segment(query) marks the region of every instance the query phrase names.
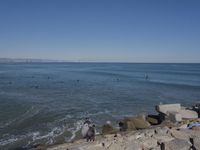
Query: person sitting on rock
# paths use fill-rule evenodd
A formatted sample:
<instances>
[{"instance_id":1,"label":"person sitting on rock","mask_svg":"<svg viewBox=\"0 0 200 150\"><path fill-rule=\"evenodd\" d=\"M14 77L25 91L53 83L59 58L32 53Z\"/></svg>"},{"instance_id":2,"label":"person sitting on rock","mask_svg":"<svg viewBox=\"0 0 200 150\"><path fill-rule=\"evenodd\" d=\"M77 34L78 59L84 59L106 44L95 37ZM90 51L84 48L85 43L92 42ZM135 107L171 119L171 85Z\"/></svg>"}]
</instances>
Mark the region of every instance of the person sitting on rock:
<instances>
[{"instance_id":1,"label":"person sitting on rock","mask_svg":"<svg viewBox=\"0 0 200 150\"><path fill-rule=\"evenodd\" d=\"M87 133L86 136L87 142L90 141L94 141L95 139L95 125L92 125L91 127L90 125Z\"/></svg>"}]
</instances>

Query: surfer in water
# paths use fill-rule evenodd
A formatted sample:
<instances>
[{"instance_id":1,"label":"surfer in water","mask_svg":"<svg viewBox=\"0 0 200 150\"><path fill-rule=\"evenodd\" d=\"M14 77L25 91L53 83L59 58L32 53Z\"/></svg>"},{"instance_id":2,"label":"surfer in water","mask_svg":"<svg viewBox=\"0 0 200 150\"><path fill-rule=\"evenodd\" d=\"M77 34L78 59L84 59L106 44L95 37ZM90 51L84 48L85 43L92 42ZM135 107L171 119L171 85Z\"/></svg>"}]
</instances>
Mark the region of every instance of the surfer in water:
<instances>
[{"instance_id":1,"label":"surfer in water","mask_svg":"<svg viewBox=\"0 0 200 150\"><path fill-rule=\"evenodd\" d=\"M145 80L148 80L149 78L148 74L146 72L145 74Z\"/></svg>"}]
</instances>

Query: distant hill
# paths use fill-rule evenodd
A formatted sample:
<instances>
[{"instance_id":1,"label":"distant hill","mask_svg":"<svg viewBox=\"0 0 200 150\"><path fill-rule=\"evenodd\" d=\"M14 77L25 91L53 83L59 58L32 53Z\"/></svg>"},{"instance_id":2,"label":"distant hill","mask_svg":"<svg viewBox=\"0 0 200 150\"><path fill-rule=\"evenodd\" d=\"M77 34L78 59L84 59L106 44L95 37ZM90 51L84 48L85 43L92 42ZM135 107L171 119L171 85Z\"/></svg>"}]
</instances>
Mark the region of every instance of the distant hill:
<instances>
[{"instance_id":1,"label":"distant hill","mask_svg":"<svg viewBox=\"0 0 200 150\"><path fill-rule=\"evenodd\" d=\"M68 62L66 61L55 60L43 59L27 59L21 58L23 59L19 58L0 58L0 63L30 63L45 62Z\"/></svg>"}]
</instances>

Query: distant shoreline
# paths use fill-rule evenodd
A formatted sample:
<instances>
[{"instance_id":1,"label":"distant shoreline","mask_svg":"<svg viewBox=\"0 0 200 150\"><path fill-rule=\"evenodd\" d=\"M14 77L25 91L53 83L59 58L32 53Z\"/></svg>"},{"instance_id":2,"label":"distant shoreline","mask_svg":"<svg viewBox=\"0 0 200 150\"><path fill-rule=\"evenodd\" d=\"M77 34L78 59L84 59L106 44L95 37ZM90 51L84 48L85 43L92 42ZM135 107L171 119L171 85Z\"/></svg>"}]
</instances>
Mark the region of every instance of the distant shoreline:
<instances>
[{"instance_id":1,"label":"distant shoreline","mask_svg":"<svg viewBox=\"0 0 200 150\"><path fill-rule=\"evenodd\" d=\"M69 60L61 60L45 59L29 58L0 58L0 64L5 63L91 63L108 64L112 63L121 64L200 64L200 62L133 62L135 61L131 62L127 61L128 62L118 61L86 61L88 60L84 61L74 60L75 61Z\"/></svg>"},{"instance_id":2,"label":"distant shoreline","mask_svg":"<svg viewBox=\"0 0 200 150\"><path fill-rule=\"evenodd\" d=\"M57 64L68 64L66 63L71 64L172 64L176 65L177 64L177 65L181 64L179 65L184 64L182 65L187 64L192 64L190 65L195 64L193 65L198 64L196 65L200 64L200 63L148 63L144 62L145 63L141 62L142 63L136 62L58 62L54 61L56 62L0 62L0 64L54 64L52 63Z\"/></svg>"}]
</instances>

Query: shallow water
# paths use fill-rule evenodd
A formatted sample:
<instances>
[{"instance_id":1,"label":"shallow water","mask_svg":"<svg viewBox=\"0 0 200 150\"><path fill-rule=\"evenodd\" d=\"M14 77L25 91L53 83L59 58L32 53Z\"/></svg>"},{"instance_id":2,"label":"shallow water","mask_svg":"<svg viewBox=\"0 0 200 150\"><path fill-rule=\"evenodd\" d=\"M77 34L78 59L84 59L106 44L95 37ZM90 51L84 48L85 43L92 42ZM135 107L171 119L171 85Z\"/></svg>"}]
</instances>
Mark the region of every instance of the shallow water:
<instances>
[{"instance_id":1,"label":"shallow water","mask_svg":"<svg viewBox=\"0 0 200 150\"><path fill-rule=\"evenodd\" d=\"M173 103L178 102L187 105L200 101L200 64L143 64L109 63L17 63L15 64L0 64L0 148L8 149L25 146L41 142L49 144L67 141L78 132L85 117L90 117L98 127L110 119L115 124L117 120L125 116L133 115L141 112L154 113L154 106L160 102L167 103ZM148 80L145 79L145 74L148 74Z\"/></svg>"}]
</instances>

